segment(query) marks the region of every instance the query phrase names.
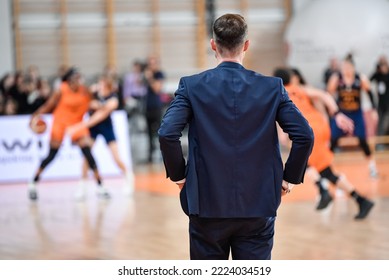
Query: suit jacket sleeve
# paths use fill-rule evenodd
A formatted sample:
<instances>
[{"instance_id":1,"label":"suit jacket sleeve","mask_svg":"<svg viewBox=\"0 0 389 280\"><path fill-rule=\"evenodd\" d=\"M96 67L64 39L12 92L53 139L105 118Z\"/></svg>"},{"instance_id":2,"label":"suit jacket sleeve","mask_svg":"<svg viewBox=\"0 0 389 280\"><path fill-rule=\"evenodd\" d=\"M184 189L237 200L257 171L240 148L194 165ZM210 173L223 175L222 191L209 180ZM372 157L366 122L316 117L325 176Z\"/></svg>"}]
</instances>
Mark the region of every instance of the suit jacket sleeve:
<instances>
[{"instance_id":1,"label":"suit jacket sleeve","mask_svg":"<svg viewBox=\"0 0 389 280\"><path fill-rule=\"evenodd\" d=\"M307 165L308 159L312 150L314 138L313 132L308 122L290 99L285 89L281 83L281 91L282 93L281 102L278 108L277 117L277 121L282 129L287 133L292 141L292 146L287 160L285 164L283 179L290 183L297 184L302 183Z\"/></svg>"},{"instance_id":2,"label":"suit jacket sleeve","mask_svg":"<svg viewBox=\"0 0 389 280\"><path fill-rule=\"evenodd\" d=\"M185 171L186 165L182 150L180 139L182 132L192 116L192 111L184 79L181 79L173 101L168 108L163 118L158 132L161 152L164 162L167 177L174 181L178 181L185 178Z\"/></svg>"}]
</instances>

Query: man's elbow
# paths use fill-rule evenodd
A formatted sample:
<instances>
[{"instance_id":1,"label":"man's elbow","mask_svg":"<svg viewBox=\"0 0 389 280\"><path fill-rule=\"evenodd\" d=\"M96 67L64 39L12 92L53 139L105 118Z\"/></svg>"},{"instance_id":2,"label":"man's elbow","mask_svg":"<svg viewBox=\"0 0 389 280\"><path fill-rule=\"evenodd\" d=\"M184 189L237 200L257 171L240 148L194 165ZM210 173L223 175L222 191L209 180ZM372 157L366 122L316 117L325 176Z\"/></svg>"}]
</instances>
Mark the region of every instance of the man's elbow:
<instances>
[{"instance_id":1,"label":"man's elbow","mask_svg":"<svg viewBox=\"0 0 389 280\"><path fill-rule=\"evenodd\" d=\"M306 148L313 146L314 140L314 135L312 130L311 127L307 127L304 129L299 131L301 132L290 140L301 146L308 147Z\"/></svg>"},{"instance_id":2,"label":"man's elbow","mask_svg":"<svg viewBox=\"0 0 389 280\"><path fill-rule=\"evenodd\" d=\"M161 139L162 138L169 138L170 133L168 128L166 128L168 127L162 124L159 128L157 132L158 133L158 137Z\"/></svg>"},{"instance_id":3,"label":"man's elbow","mask_svg":"<svg viewBox=\"0 0 389 280\"><path fill-rule=\"evenodd\" d=\"M177 140L177 137L170 132L168 131L170 130L164 129L162 126L158 131L158 135L159 141L161 144L166 143L172 142Z\"/></svg>"},{"instance_id":4,"label":"man's elbow","mask_svg":"<svg viewBox=\"0 0 389 280\"><path fill-rule=\"evenodd\" d=\"M158 130L158 136L160 143L162 140L162 142L166 140L167 136L165 131L161 128Z\"/></svg>"},{"instance_id":5,"label":"man's elbow","mask_svg":"<svg viewBox=\"0 0 389 280\"><path fill-rule=\"evenodd\" d=\"M308 128L310 129L308 129L306 134L305 141L306 145L310 147L311 148L313 147L314 141L314 135L313 131L311 127Z\"/></svg>"}]
</instances>

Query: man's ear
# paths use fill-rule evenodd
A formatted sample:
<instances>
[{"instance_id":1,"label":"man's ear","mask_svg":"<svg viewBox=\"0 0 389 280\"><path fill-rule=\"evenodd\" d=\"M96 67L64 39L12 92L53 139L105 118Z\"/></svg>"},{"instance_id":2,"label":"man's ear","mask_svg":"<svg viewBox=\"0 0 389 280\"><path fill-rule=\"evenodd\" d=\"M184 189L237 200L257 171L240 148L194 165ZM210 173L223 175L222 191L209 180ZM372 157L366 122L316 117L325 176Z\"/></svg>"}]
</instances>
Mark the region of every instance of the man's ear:
<instances>
[{"instance_id":1,"label":"man's ear","mask_svg":"<svg viewBox=\"0 0 389 280\"><path fill-rule=\"evenodd\" d=\"M244 48L243 51L247 51L249 47L250 43L249 39L248 41L247 39L244 44Z\"/></svg>"},{"instance_id":2,"label":"man's ear","mask_svg":"<svg viewBox=\"0 0 389 280\"><path fill-rule=\"evenodd\" d=\"M211 49L214 51L216 51L216 44L213 38L211 38L210 41Z\"/></svg>"}]
</instances>

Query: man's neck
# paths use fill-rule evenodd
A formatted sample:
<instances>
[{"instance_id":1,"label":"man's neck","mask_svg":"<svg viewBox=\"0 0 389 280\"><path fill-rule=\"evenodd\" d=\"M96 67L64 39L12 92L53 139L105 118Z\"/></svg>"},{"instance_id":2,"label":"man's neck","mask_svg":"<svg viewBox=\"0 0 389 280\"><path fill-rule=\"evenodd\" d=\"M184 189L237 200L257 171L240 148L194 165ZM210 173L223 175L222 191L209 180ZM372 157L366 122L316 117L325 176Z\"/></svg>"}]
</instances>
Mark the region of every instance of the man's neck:
<instances>
[{"instance_id":1,"label":"man's neck","mask_svg":"<svg viewBox=\"0 0 389 280\"><path fill-rule=\"evenodd\" d=\"M242 65L243 63L244 53L242 53L236 56L230 57L222 57L218 54L217 53L216 57L218 64L225 62L233 62L238 63Z\"/></svg>"},{"instance_id":2,"label":"man's neck","mask_svg":"<svg viewBox=\"0 0 389 280\"><path fill-rule=\"evenodd\" d=\"M219 64L225 62L233 62L237 63L242 64L242 61L238 59L228 58L224 58L219 60L218 61Z\"/></svg>"}]
</instances>

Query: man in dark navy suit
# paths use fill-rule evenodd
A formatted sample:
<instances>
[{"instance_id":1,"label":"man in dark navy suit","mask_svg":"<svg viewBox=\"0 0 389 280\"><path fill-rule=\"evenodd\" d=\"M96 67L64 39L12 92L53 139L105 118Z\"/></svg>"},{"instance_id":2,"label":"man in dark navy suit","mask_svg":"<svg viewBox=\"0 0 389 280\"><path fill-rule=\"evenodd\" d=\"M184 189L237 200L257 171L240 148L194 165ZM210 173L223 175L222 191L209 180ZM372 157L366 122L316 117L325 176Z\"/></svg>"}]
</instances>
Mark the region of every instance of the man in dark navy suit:
<instances>
[{"instance_id":1,"label":"man in dark navy suit","mask_svg":"<svg viewBox=\"0 0 389 280\"><path fill-rule=\"evenodd\" d=\"M308 123L289 98L280 78L267 77L244 68L242 62L249 45L247 37L247 24L242 16L234 14L226 14L217 19L213 26L213 38L210 43L218 63L217 67L189 77L181 78L175 97L164 115L159 131L160 146L168 177L181 188L180 199L183 210L189 216L190 254L191 259L228 259L231 253L232 259L271 259L273 244L275 216L283 195L289 192L293 184L302 184L307 163L313 144L313 133ZM276 122L287 133L292 141L292 147L284 167L279 148ZM188 137L189 149L187 162L183 155L180 138L187 123L189 127Z\"/></svg>"}]
</instances>

